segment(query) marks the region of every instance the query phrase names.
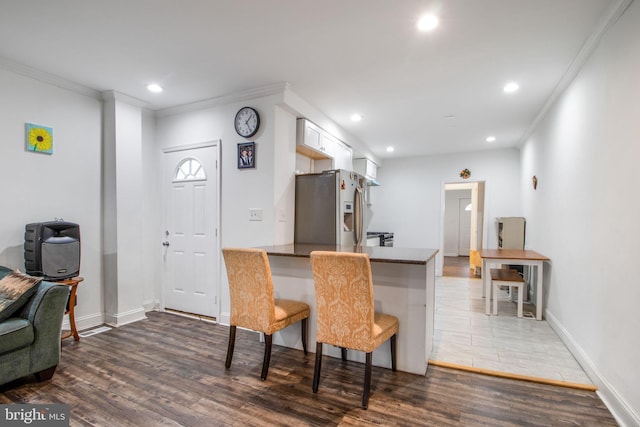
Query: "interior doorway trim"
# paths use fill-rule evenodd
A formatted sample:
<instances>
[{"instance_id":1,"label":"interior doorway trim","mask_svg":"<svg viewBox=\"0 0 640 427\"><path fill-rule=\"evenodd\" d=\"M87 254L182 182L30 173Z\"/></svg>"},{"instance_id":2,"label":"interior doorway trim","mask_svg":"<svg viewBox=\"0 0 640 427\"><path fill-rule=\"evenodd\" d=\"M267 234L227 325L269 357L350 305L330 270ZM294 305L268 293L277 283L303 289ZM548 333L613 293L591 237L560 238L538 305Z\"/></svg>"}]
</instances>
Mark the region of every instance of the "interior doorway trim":
<instances>
[{"instance_id":1,"label":"interior doorway trim","mask_svg":"<svg viewBox=\"0 0 640 427\"><path fill-rule=\"evenodd\" d=\"M485 237L485 232L486 227L485 220L485 215L486 181L471 181L467 182L442 183L441 200L440 233L440 248L436 261L436 275L442 276L443 272L444 258L444 244L445 238L444 231L446 190L471 190L471 202L472 206L471 217L471 228L470 255L472 255L483 248ZM472 264L477 261L473 256L470 256L470 262Z\"/></svg>"}]
</instances>

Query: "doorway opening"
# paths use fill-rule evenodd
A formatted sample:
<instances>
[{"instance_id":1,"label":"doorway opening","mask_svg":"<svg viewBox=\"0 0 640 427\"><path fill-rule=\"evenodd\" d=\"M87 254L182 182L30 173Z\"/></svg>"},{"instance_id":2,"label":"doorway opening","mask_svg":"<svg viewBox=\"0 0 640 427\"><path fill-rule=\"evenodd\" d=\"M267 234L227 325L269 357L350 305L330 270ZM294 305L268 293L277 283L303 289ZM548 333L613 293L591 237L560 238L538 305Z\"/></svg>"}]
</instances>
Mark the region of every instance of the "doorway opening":
<instances>
[{"instance_id":1,"label":"doorway opening","mask_svg":"<svg viewBox=\"0 0 640 427\"><path fill-rule=\"evenodd\" d=\"M445 184L443 190L443 198L441 252L443 256L443 263L442 272L443 276L466 277L480 277L481 261L478 254L482 247L484 226L484 192L485 184L482 180L478 182L452 183Z\"/></svg>"}]
</instances>

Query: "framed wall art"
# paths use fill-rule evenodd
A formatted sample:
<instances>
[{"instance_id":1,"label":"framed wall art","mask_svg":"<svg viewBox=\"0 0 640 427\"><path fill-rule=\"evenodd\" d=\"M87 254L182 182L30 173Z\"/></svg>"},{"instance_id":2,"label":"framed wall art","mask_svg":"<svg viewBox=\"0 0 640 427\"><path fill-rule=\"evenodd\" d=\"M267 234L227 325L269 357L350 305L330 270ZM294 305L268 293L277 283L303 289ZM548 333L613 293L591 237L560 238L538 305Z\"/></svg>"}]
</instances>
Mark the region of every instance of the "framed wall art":
<instances>
[{"instance_id":1,"label":"framed wall art","mask_svg":"<svg viewBox=\"0 0 640 427\"><path fill-rule=\"evenodd\" d=\"M250 142L246 143L238 143L237 161L237 165L238 169L242 169L255 168L256 161L256 157L255 142Z\"/></svg>"},{"instance_id":2,"label":"framed wall art","mask_svg":"<svg viewBox=\"0 0 640 427\"><path fill-rule=\"evenodd\" d=\"M26 147L27 151L49 154L53 153L53 129L45 126L28 123L24 126L26 127L25 137L26 141Z\"/></svg>"}]
</instances>

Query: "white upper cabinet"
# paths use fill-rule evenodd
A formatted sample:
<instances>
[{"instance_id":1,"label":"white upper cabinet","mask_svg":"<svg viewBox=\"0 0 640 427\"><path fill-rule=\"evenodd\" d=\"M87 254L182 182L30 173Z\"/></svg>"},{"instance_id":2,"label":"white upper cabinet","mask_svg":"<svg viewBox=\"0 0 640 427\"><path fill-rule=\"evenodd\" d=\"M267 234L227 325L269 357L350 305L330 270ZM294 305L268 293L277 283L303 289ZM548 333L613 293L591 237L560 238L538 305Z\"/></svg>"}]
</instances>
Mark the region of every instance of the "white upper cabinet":
<instances>
[{"instance_id":1,"label":"white upper cabinet","mask_svg":"<svg viewBox=\"0 0 640 427\"><path fill-rule=\"evenodd\" d=\"M306 119L297 119L297 136L296 140L297 146L297 151L314 159L331 158L325 146L327 142L326 138L322 129Z\"/></svg>"},{"instance_id":2,"label":"white upper cabinet","mask_svg":"<svg viewBox=\"0 0 640 427\"><path fill-rule=\"evenodd\" d=\"M321 151L331 158L335 158L337 139L325 131L322 131L321 136Z\"/></svg>"},{"instance_id":3,"label":"white upper cabinet","mask_svg":"<svg viewBox=\"0 0 640 427\"><path fill-rule=\"evenodd\" d=\"M350 147L332 135L308 120L302 118L297 120L297 138L296 142L297 146L297 152L306 156L314 160L333 160L324 166L328 168L352 170L352 151Z\"/></svg>"},{"instance_id":4,"label":"white upper cabinet","mask_svg":"<svg viewBox=\"0 0 640 427\"><path fill-rule=\"evenodd\" d=\"M352 149L341 141L336 141L334 160L334 169L340 169L351 170L353 169L352 160Z\"/></svg>"},{"instance_id":5,"label":"white upper cabinet","mask_svg":"<svg viewBox=\"0 0 640 427\"><path fill-rule=\"evenodd\" d=\"M354 170L367 178L371 180L375 180L377 175L377 165L372 161L366 158L361 158L353 160L353 164Z\"/></svg>"}]
</instances>

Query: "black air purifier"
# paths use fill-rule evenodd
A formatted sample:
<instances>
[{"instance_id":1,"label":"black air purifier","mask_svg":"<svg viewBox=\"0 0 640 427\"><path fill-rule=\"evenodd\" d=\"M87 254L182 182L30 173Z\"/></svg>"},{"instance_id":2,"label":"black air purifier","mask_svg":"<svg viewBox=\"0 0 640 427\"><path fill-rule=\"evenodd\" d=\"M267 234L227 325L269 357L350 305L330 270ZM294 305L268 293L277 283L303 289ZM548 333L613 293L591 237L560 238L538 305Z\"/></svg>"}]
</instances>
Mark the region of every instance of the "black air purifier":
<instances>
[{"instance_id":1,"label":"black air purifier","mask_svg":"<svg viewBox=\"0 0 640 427\"><path fill-rule=\"evenodd\" d=\"M48 280L60 280L78 276L80 265L80 233L78 224L62 221L49 221L51 222L32 223L25 226L24 256L26 273L35 276L41 276Z\"/></svg>"}]
</instances>

